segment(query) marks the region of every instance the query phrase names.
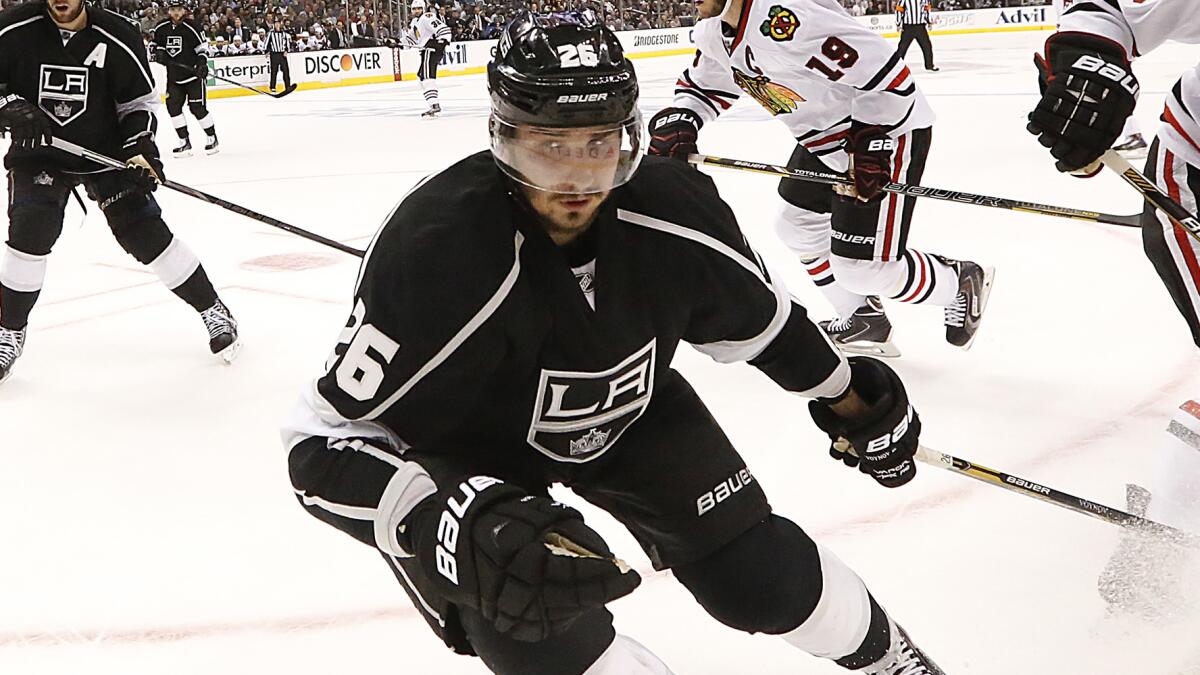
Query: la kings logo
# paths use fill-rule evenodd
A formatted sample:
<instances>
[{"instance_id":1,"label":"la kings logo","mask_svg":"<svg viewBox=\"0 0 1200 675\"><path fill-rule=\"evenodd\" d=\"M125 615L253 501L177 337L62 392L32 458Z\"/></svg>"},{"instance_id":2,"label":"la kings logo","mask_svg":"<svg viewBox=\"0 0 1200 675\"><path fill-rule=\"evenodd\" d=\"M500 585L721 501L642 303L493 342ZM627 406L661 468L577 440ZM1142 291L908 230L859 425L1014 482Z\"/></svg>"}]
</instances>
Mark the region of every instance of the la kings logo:
<instances>
[{"instance_id":1,"label":"la kings logo","mask_svg":"<svg viewBox=\"0 0 1200 675\"><path fill-rule=\"evenodd\" d=\"M178 56L183 51L183 43L182 36L174 35L167 36L165 47L166 52L173 58Z\"/></svg>"},{"instance_id":2,"label":"la kings logo","mask_svg":"<svg viewBox=\"0 0 1200 675\"><path fill-rule=\"evenodd\" d=\"M613 446L625 430L643 414L652 394L656 351L656 343L652 340L643 347L613 367L600 372L542 370L532 419L527 438L531 445L557 461L580 463L595 459Z\"/></svg>"},{"instance_id":3,"label":"la kings logo","mask_svg":"<svg viewBox=\"0 0 1200 675\"><path fill-rule=\"evenodd\" d=\"M40 79L38 103L40 108L52 119L61 126L65 126L81 116L87 110L88 86L88 69L84 67L44 64L40 68Z\"/></svg>"}]
</instances>

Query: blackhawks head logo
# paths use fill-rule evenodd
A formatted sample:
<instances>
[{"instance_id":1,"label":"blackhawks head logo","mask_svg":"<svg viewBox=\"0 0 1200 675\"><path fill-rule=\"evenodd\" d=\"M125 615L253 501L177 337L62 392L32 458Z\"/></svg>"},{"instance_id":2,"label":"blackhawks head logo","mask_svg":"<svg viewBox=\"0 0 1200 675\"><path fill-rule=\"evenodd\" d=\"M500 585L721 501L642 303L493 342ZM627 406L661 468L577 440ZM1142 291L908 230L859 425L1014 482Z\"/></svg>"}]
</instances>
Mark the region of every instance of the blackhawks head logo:
<instances>
[{"instance_id":1,"label":"blackhawks head logo","mask_svg":"<svg viewBox=\"0 0 1200 675\"><path fill-rule=\"evenodd\" d=\"M797 108L797 104L806 100L797 93L784 85L773 82L765 75L751 76L733 67L732 72L737 85L752 97L773 115L778 115L792 112Z\"/></svg>"},{"instance_id":2,"label":"blackhawks head logo","mask_svg":"<svg viewBox=\"0 0 1200 675\"><path fill-rule=\"evenodd\" d=\"M762 22L760 29L762 34L778 42L788 41L792 39L799 24L798 18L794 12L779 5L774 5L769 10L767 19Z\"/></svg>"}]
</instances>

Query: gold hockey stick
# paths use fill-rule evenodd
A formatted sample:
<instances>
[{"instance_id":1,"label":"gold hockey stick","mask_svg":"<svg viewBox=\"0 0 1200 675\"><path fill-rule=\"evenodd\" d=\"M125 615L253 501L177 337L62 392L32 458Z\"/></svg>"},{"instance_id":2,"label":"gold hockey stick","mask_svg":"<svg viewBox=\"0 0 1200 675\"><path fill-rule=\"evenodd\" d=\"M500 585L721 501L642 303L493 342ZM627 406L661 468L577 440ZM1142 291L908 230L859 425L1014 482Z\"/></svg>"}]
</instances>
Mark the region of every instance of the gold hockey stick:
<instances>
[{"instance_id":1,"label":"gold hockey stick","mask_svg":"<svg viewBox=\"0 0 1200 675\"><path fill-rule=\"evenodd\" d=\"M1140 214L1123 216L969 193L960 191L891 182L882 187L882 191L908 196L973 205L1129 227L1140 227ZM832 185L852 185L854 181L845 175L790 168L783 166L696 154L687 156L688 163L767 174L780 177Z\"/></svg>"},{"instance_id":2,"label":"gold hockey stick","mask_svg":"<svg viewBox=\"0 0 1200 675\"><path fill-rule=\"evenodd\" d=\"M1200 242L1200 222L1195 215L1190 213L1174 199L1162 191L1123 157L1115 151L1110 150L1098 160L1117 173L1140 193L1147 202L1166 215L1177 225L1198 242Z\"/></svg>"}]
</instances>

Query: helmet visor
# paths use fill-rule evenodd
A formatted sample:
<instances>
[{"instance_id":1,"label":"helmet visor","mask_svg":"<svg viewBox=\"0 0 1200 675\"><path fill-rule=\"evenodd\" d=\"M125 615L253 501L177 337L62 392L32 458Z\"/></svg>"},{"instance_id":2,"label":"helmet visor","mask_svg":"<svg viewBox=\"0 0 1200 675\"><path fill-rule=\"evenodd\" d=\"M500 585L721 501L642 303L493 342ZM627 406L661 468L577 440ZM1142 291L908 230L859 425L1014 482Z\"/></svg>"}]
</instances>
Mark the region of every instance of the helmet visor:
<instances>
[{"instance_id":1,"label":"helmet visor","mask_svg":"<svg viewBox=\"0 0 1200 675\"><path fill-rule=\"evenodd\" d=\"M491 118L491 149L499 166L509 177L525 186L539 190L564 194L591 194L609 191L627 182L635 172L640 162L644 146L644 133L640 114L636 111L622 123L572 127L545 127L521 123L511 123L496 115Z\"/></svg>"}]
</instances>

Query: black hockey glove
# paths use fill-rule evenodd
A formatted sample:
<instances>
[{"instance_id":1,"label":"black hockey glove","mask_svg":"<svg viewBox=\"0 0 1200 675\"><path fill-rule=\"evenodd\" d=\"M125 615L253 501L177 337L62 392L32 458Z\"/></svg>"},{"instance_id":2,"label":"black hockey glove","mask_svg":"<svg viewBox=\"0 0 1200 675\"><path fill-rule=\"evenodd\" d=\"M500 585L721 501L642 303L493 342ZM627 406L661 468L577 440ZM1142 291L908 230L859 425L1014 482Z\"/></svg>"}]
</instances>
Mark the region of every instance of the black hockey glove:
<instances>
[{"instance_id":1,"label":"black hockey glove","mask_svg":"<svg viewBox=\"0 0 1200 675\"><path fill-rule=\"evenodd\" d=\"M850 128L847 143L847 150L850 157L850 175L854 182L853 191L837 190L839 194L866 202L874 201L882 195L882 187L891 181L891 159L896 147L896 141L888 136L882 127L854 122Z\"/></svg>"},{"instance_id":2,"label":"black hockey glove","mask_svg":"<svg viewBox=\"0 0 1200 675\"><path fill-rule=\"evenodd\" d=\"M1093 175L1100 170L1095 163L1112 145L1121 134L1125 121L1133 112L1140 88L1122 46L1103 38L1083 33L1055 33L1047 40L1045 57L1035 55L1042 98L1028 117L1027 129L1057 158L1056 168L1063 172L1078 172L1086 168L1084 175Z\"/></svg>"},{"instance_id":3,"label":"black hockey glove","mask_svg":"<svg viewBox=\"0 0 1200 675\"><path fill-rule=\"evenodd\" d=\"M154 55L154 61L159 64L165 66L168 64L169 58L165 50L160 49L156 49Z\"/></svg>"},{"instance_id":4,"label":"black hockey glove","mask_svg":"<svg viewBox=\"0 0 1200 675\"><path fill-rule=\"evenodd\" d=\"M896 373L881 361L872 358L856 356L849 359L852 374L850 387L871 407L866 414L850 419L842 418L831 409L829 401L818 399L809 402L810 413L817 426L827 433L833 442L830 451L831 456L871 476L884 487L898 487L910 481L916 474L914 457L918 444L921 425L919 417L908 401L903 384Z\"/></svg>"},{"instance_id":5,"label":"black hockey glove","mask_svg":"<svg viewBox=\"0 0 1200 675\"><path fill-rule=\"evenodd\" d=\"M37 107L15 93L8 95L0 95L0 128L8 131L11 137L12 145L19 148L29 149L50 143L53 129L51 120Z\"/></svg>"},{"instance_id":6,"label":"black hockey glove","mask_svg":"<svg viewBox=\"0 0 1200 675\"><path fill-rule=\"evenodd\" d=\"M196 75L201 79L207 79L209 72L208 63L206 59L202 59L197 62L193 69Z\"/></svg>"},{"instance_id":7,"label":"black hockey glove","mask_svg":"<svg viewBox=\"0 0 1200 675\"><path fill-rule=\"evenodd\" d=\"M163 167L157 146L149 135L143 135L133 143L124 147L122 159L129 165L126 170L135 180L138 188L147 193L153 192L165 178Z\"/></svg>"},{"instance_id":8,"label":"black hockey glove","mask_svg":"<svg viewBox=\"0 0 1200 675\"><path fill-rule=\"evenodd\" d=\"M688 155L698 153L697 143L699 130L703 122L697 114L685 108L668 107L662 110L651 118L648 125L651 136L647 154L683 159Z\"/></svg>"},{"instance_id":9,"label":"black hockey glove","mask_svg":"<svg viewBox=\"0 0 1200 675\"><path fill-rule=\"evenodd\" d=\"M603 538L584 524L580 512L544 497L525 495L521 490L490 477L476 476L423 501L404 521L412 551L424 571L449 601L477 609L500 632L517 640L535 642L565 631L577 618L633 591L641 581L639 575L614 559Z\"/></svg>"}]
</instances>

